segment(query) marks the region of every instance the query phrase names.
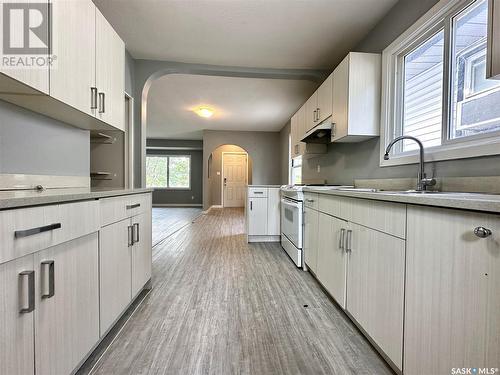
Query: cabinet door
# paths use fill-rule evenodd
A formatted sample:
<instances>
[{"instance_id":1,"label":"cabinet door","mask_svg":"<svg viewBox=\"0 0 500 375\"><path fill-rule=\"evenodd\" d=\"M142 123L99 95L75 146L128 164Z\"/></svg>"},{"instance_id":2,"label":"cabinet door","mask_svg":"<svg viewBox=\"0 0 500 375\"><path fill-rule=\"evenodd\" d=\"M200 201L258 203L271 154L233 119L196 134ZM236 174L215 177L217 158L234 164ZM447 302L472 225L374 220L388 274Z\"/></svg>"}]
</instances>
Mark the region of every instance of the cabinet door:
<instances>
[{"instance_id":1,"label":"cabinet door","mask_svg":"<svg viewBox=\"0 0 500 375\"><path fill-rule=\"evenodd\" d=\"M346 290L346 268L347 258L344 243L345 235L348 228L348 223L341 220L319 212L318 252L317 263L317 277L330 294L342 308L345 308Z\"/></svg>"},{"instance_id":2,"label":"cabinet door","mask_svg":"<svg viewBox=\"0 0 500 375\"><path fill-rule=\"evenodd\" d=\"M98 9L96 7L96 84L99 93L97 117L103 121L121 130L125 129L124 119L125 63L125 48L123 42Z\"/></svg>"},{"instance_id":3,"label":"cabinet door","mask_svg":"<svg viewBox=\"0 0 500 375\"><path fill-rule=\"evenodd\" d=\"M28 88L20 87L9 82L1 82L4 86L0 91L17 94L36 94L36 91L31 90L30 88L34 89L45 94L49 94L49 65L37 68L29 67L23 69L18 65L7 68L0 64L0 72L30 87ZM15 5L21 3L30 3L37 7L44 15L48 15L48 0L32 0L18 1L0 0L0 19L5 20L9 15L4 13L4 5L10 3ZM42 19L42 23L39 27L40 34L50 35L49 27L50 19ZM22 22L14 22L12 24L20 27L14 27L11 39L18 37L23 38L23 32L21 29ZM12 55L2 54L2 58L8 59L12 56L14 61L24 54L17 54L14 51ZM35 54L26 56L29 62L32 56L47 58L49 54ZM36 41L38 47L43 47L45 40ZM23 15L27 20L27 12L17 13ZM6 36L2 35L3 41L8 42ZM24 48L27 46L23 43L20 47ZM13 44L14 48L19 47ZM40 29L45 27L45 31ZM15 19L11 13L12 19ZM6 46L3 46L5 52ZM28 41L28 38L23 39Z\"/></svg>"},{"instance_id":4,"label":"cabinet door","mask_svg":"<svg viewBox=\"0 0 500 375\"><path fill-rule=\"evenodd\" d=\"M305 262L310 269L315 273L317 272L318 244L319 212L310 208L306 207L305 210L305 227L304 250Z\"/></svg>"},{"instance_id":5,"label":"cabinet door","mask_svg":"<svg viewBox=\"0 0 500 375\"><path fill-rule=\"evenodd\" d=\"M348 254L347 304L346 308L350 314L363 328L399 369L402 369L403 321L404 299L404 275L405 241L387 234L355 224L349 223L349 232L346 237Z\"/></svg>"},{"instance_id":6,"label":"cabinet door","mask_svg":"<svg viewBox=\"0 0 500 375\"><path fill-rule=\"evenodd\" d=\"M267 209L267 218L268 222L267 231L267 235L273 236L277 236L281 234L280 229L280 192L279 188L268 188Z\"/></svg>"},{"instance_id":7,"label":"cabinet door","mask_svg":"<svg viewBox=\"0 0 500 375\"><path fill-rule=\"evenodd\" d=\"M318 105L318 123L323 121L332 115L332 101L333 89L332 85L333 79L333 72L322 84L318 89L317 99Z\"/></svg>"},{"instance_id":8,"label":"cabinet door","mask_svg":"<svg viewBox=\"0 0 500 375\"><path fill-rule=\"evenodd\" d=\"M318 106L317 95L316 91L308 100L305 105L304 120L304 125L302 132L301 137L311 129L318 124L316 115Z\"/></svg>"},{"instance_id":9,"label":"cabinet door","mask_svg":"<svg viewBox=\"0 0 500 375\"><path fill-rule=\"evenodd\" d=\"M348 114L349 82L349 55L337 66L333 73L332 90L332 121L334 124L334 128L332 136L332 141L340 139L348 135Z\"/></svg>"},{"instance_id":10,"label":"cabinet door","mask_svg":"<svg viewBox=\"0 0 500 375\"><path fill-rule=\"evenodd\" d=\"M70 1L66 0L52 0L53 24L53 36L54 52L57 56L57 63L50 71L50 95L55 98L77 109L90 115L95 115L96 109L92 102L96 99L92 90L95 86L96 73L95 68L95 22L96 6L89 0Z\"/></svg>"},{"instance_id":11,"label":"cabinet door","mask_svg":"<svg viewBox=\"0 0 500 375\"><path fill-rule=\"evenodd\" d=\"M32 311L20 313L20 309L28 307L28 297L34 295L34 283L35 275L21 274L24 272L34 272L33 255L29 255L0 265L0 318L0 374L19 375L23 375L34 374L34 314ZM32 277L33 282L30 287L29 277Z\"/></svg>"},{"instance_id":12,"label":"cabinet door","mask_svg":"<svg viewBox=\"0 0 500 375\"><path fill-rule=\"evenodd\" d=\"M35 345L36 351L35 368L37 374L70 374L90 351L99 340L99 299L98 250L98 234L95 233L58 245L35 254L35 263L37 270L36 300L38 305L35 310Z\"/></svg>"},{"instance_id":13,"label":"cabinet door","mask_svg":"<svg viewBox=\"0 0 500 375\"><path fill-rule=\"evenodd\" d=\"M131 222L129 218L116 223L103 227L100 231L100 244L99 248L100 266L100 335L104 335L130 302L132 297L131 291L132 279L131 281L132 263L131 253L132 249L132 238Z\"/></svg>"},{"instance_id":14,"label":"cabinet door","mask_svg":"<svg viewBox=\"0 0 500 375\"><path fill-rule=\"evenodd\" d=\"M405 309L404 372L409 375L450 373L450 368L485 367L498 367L500 352L500 216L455 210L437 209L413 206L408 206L408 225L406 269ZM474 234L474 229L484 227L491 231L491 235L481 238Z\"/></svg>"},{"instance_id":15,"label":"cabinet door","mask_svg":"<svg viewBox=\"0 0 500 375\"><path fill-rule=\"evenodd\" d=\"M148 211L132 218L132 224L134 228L133 232L134 240L134 244L132 250L132 297L139 293L147 282L151 277L152 255L152 216L151 211Z\"/></svg>"},{"instance_id":16,"label":"cabinet door","mask_svg":"<svg viewBox=\"0 0 500 375\"><path fill-rule=\"evenodd\" d=\"M299 156L299 145L298 147L299 142L298 138L299 128L299 112L298 112L292 116L291 121L290 139L291 145L291 150L292 158Z\"/></svg>"},{"instance_id":17,"label":"cabinet door","mask_svg":"<svg viewBox=\"0 0 500 375\"><path fill-rule=\"evenodd\" d=\"M267 235L267 198L249 198L248 211L248 235Z\"/></svg>"}]
</instances>

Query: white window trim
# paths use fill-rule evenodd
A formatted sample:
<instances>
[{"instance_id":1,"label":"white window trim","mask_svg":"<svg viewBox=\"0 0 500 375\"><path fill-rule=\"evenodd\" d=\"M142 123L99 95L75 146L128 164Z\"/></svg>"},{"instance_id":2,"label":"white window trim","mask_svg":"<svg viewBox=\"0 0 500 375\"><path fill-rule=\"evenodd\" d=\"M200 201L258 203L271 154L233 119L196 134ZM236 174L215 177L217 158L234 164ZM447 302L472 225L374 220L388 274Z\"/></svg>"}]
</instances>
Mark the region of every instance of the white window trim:
<instances>
[{"instance_id":1,"label":"white window trim","mask_svg":"<svg viewBox=\"0 0 500 375\"><path fill-rule=\"evenodd\" d=\"M448 14L470 3L474 0L441 0L414 24L385 49L382 54L382 89L380 167L418 163L418 150L391 156L389 160L384 160L386 146L394 137L394 127L396 123L397 111L396 101L400 97L397 95L398 87L396 77L400 69L398 57L407 50L410 50L418 45L429 36L443 28L447 31L448 26L444 24ZM469 138L465 141L448 140L445 144L425 149L425 161L434 161L458 159L500 154L500 135L498 131ZM443 116L447 116L448 111L447 104L443 102ZM448 43L445 38L445 49L449 48ZM445 50L445 64L447 64L447 55ZM445 71L444 81L448 81ZM444 126L447 123L443 121Z\"/></svg>"},{"instance_id":2,"label":"white window trim","mask_svg":"<svg viewBox=\"0 0 500 375\"><path fill-rule=\"evenodd\" d=\"M189 186L187 187L162 187L150 186L147 188L151 188L155 190L178 191L188 191L192 190L192 182L191 155L185 155L165 154L147 154L146 157L161 157L165 158L174 157L184 157L189 158ZM169 182L169 177L167 174L167 185ZM170 173L169 170L169 165L167 165L168 174ZM146 168L143 169L146 171Z\"/></svg>"}]
</instances>

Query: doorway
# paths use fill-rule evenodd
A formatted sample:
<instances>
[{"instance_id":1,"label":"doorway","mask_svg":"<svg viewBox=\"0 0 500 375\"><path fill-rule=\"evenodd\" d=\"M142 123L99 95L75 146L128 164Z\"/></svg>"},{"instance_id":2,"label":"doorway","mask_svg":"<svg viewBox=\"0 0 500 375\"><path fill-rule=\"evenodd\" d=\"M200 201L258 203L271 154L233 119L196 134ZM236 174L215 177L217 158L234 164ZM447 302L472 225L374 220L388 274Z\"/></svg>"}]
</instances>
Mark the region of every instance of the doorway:
<instances>
[{"instance_id":1,"label":"doorway","mask_svg":"<svg viewBox=\"0 0 500 375\"><path fill-rule=\"evenodd\" d=\"M223 207L244 207L245 201L245 191L248 181L248 154L245 152L222 152L222 203Z\"/></svg>"}]
</instances>

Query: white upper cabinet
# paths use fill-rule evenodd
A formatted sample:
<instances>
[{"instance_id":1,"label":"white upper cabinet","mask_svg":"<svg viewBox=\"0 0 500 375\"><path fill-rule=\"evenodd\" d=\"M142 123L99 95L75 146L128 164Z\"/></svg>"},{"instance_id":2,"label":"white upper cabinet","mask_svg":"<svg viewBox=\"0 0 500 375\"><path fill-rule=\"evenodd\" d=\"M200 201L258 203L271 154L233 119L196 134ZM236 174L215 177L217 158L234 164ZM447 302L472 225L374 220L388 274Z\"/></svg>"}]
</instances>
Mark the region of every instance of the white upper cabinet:
<instances>
[{"instance_id":1,"label":"white upper cabinet","mask_svg":"<svg viewBox=\"0 0 500 375\"><path fill-rule=\"evenodd\" d=\"M305 118L301 131L300 138L302 138L307 132L318 124L317 120L318 106L318 95L317 90L307 101L305 104Z\"/></svg>"},{"instance_id":2,"label":"white upper cabinet","mask_svg":"<svg viewBox=\"0 0 500 375\"><path fill-rule=\"evenodd\" d=\"M488 25L488 34L487 65L487 78L500 79L500 0L489 0L488 9L489 14Z\"/></svg>"},{"instance_id":3,"label":"white upper cabinet","mask_svg":"<svg viewBox=\"0 0 500 375\"><path fill-rule=\"evenodd\" d=\"M332 115L332 106L333 84L333 72L320 86L317 91L317 123L320 123L325 120Z\"/></svg>"},{"instance_id":4,"label":"white upper cabinet","mask_svg":"<svg viewBox=\"0 0 500 375\"><path fill-rule=\"evenodd\" d=\"M334 71L333 76L332 119L334 126L332 134L332 141L349 142L362 141L379 135L381 80L381 58L380 54L358 53L351 52Z\"/></svg>"},{"instance_id":5,"label":"white upper cabinet","mask_svg":"<svg viewBox=\"0 0 500 375\"><path fill-rule=\"evenodd\" d=\"M93 116L96 112L95 98L96 70L95 57L95 33L96 9L94 4L89 0L72 1L64 0L52 0L53 24L53 50L57 55L57 63L50 71L50 95L55 98L81 111Z\"/></svg>"},{"instance_id":6,"label":"white upper cabinet","mask_svg":"<svg viewBox=\"0 0 500 375\"><path fill-rule=\"evenodd\" d=\"M121 130L125 128L124 120L125 62L125 48L124 43L105 18L100 11L96 8L96 86L98 91L97 104L97 117L101 120Z\"/></svg>"},{"instance_id":7,"label":"white upper cabinet","mask_svg":"<svg viewBox=\"0 0 500 375\"><path fill-rule=\"evenodd\" d=\"M49 67L47 63L42 68L36 68L30 67L23 69L17 66L5 67L4 64L0 64L0 72L5 76L0 75L0 92L15 94L49 94ZM8 46L3 45L4 41L11 44L9 40L7 40L3 34L3 25L0 29L0 43L2 43L2 50L3 52L2 59L8 59L13 56L14 60L24 57L22 54L16 54L14 49L11 55L5 53ZM8 18L9 14L3 14L5 3L11 3L14 7L19 1L0 0L0 19ZM48 15L48 0L36 1L36 5L42 14ZM50 19L43 17L42 23L40 27L44 29L43 34L49 35L49 29ZM36 52L25 56L30 59L34 56L41 57L45 59L49 56L47 49L47 53ZM49 41L41 40L38 43L44 43ZM16 48L17 44L13 43L12 47ZM25 48L24 43L20 48ZM27 11L25 9L22 14Z\"/></svg>"}]
</instances>

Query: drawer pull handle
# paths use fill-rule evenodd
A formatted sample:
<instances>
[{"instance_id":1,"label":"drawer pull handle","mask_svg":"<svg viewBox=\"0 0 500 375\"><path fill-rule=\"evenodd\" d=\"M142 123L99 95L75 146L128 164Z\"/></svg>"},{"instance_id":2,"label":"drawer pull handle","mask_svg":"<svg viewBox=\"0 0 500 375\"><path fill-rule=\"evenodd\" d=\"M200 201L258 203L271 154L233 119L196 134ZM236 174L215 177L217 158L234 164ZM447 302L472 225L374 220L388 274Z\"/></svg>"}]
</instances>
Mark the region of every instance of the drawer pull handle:
<instances>
[{"instance_id":1,"label":"drawer pull handle","mask_svg":"<svg viewBox=\"0 0 500 375\"><path fill-rule=\"evenodd\" d=\"M15 231L15 238L21 238L26 237L45 232L50 231L61 228L61 223L56 223L44 226L25 230L21 230Z\"/></svg>"},{"instance_id":2,"label":"drawer pull handle","mask_svg":"<svg viewBox=\"0 0 500 375\"><path fill-rule=\"evenodd\" d=\"M482 238L486 238L492 235L492 231L489 229L482 227L477 227L474 229L474 233L477 237Z\"/></svg>"},{"instance_id":3,"label":"drawer pull handle","mask_svg":"<svg viewBox=\"0 0 500 375\"><path fill-rule=\"evenodd\" d=\"M314 201L314 199L307 199L305 200L309 203L313 203Z\"/></svg>"},{"instance_id":4,"label":"drawer pull handle","mask_svg":"<svg viewBox=\"0 0 500 375\"><path fill-rule=\"evenodd\" d=\"M42 267L42 278L43 282L42 286L43 290L41 294L42 299L52 298L55 294L55 288L54 265L54 260L44 261L41 263ZM45 294L45 292L48 288L48 290Z\"/></svg>"},{"instance_id":5,"label":"drawer pull handle","mask_svg":"<svg viewBox=\"0 0 500 375\"><path fill-rule=\"evenodd\" d=\"M140 203L136 203L138 204L127 205L126 208L127 209L132 209L140 207Z\"/></svg>"},{"instance_id":6,"label":"drawer pull handle","mask_svg":"<svg viewBox=\"0 0 500 375\"><path fill-rule=\"evenodd\" d=\"M97 109L97 88L95 87L91 87L91 107L90 107L92 110Z\"/></svg>"},{"instance_id":7,"label":"drawer pull handle","mask_svg":"<svg viewBox=\"0 0 500 375\"><path fill-rule=\"evenodd\" d=\"M24 271L19 274L19 278L20 288L22 291L23 282L26 277L27 279L27 290L25 293L24 291L20 293L20 303L19 312L23 314L32 312L35 308L35 298L34 294L35 282L35 271L31 270L32 271ZM26 305L25 296L28 300Z\"/></svg>"},{"instance_id":8,"label":"drawer pull handle","mask_svg":"<svg viewBox=\"0 0 500 375\"><path fill-rule=\"evenodd\" d=\"M261 191L254 191L254 194L263 194L263 192Z\"/></svg>"},{"instance_id":9,"label":"drawer pull handle","mask_svg":"<svg viewBox=\"0 0 500 375\"><path fill-rule=\"evenodd\" d=\"M133 242L134 244L139 242L140 241L139 232L139 223L134 223L133 226L134 227L133 232Z\"/></svg>"}]
</instances>

